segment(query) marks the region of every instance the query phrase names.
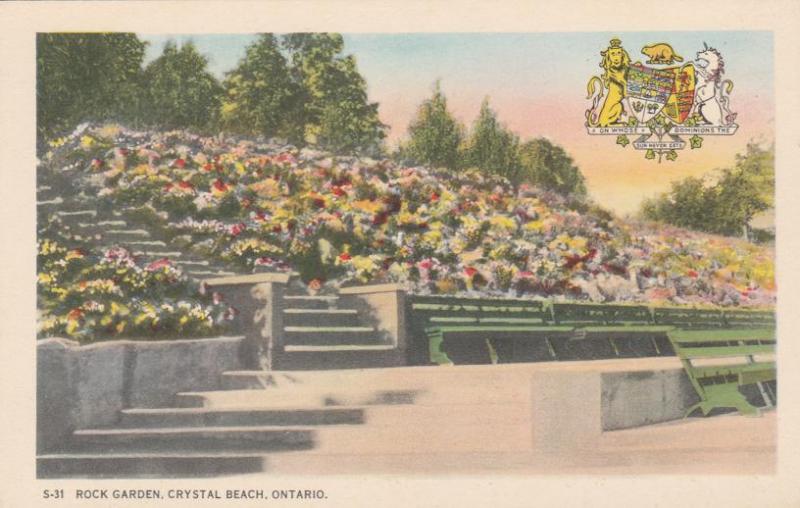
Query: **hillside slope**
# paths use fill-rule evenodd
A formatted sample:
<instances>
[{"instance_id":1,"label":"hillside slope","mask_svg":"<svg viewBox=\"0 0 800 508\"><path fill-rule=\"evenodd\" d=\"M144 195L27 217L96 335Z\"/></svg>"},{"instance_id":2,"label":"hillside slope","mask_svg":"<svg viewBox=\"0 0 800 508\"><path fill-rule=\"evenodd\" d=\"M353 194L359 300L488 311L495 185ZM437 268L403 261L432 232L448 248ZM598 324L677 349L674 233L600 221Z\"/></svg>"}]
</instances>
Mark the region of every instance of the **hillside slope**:
<instances>
[{"instance_id":1,"label":"hillside slope","mask_svg":"<svg viewBox=\"0 0 800 508\"><path fill-rule=\"evenodd\" d=\"M342 157L270 142L203 137L183 132L138 132L115 126L83 126L67 137L55 141L40 162L37 175L40 189L39 239L56 242L64 251L102 259L113 246L125 249L143 272L173 270L182 282L182 273L195 281L214 274L295 269L311 287L392 281L402 283L416 293L465 293L591 300L754 306L772 305L775 295L772 249L730 238L716 237L659 225L625 222L597 207L524 186L516 191L504 180L471 171L456 173L421 167L400 167L390 161ZM40 279L40 306L64 311L64 304L52 295L51 286L86 282L91 273L76 269L57 280ZM46 264L40 255L40 274ZM89 235L79 230L91 226Z\"/></svg>"}]
</instances>

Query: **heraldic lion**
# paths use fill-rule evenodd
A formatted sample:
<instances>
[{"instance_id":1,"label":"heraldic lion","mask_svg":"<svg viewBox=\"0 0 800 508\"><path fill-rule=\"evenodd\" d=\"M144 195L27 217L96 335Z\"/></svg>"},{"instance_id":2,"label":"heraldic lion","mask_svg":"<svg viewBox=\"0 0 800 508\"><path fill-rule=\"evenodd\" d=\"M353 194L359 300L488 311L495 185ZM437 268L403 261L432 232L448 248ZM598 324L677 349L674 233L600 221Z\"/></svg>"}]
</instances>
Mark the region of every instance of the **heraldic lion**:
<instances>
[{"instance_id":1,"label":"heraldic lion","mask_svg":"<svg viewBox=\"0 0 800 508\"><path fill-rule=\"evenodd\" d=\"M600 65L605 70L602 76L602 80L596 76L592 77L587 84L587 99L593 99L592 106L586 113L587 122L590 127L602 127L619 124L624 111L622 102L626 93L626 86L627 72L630 65L630 57L626 50L621 47L621 41L615 38L611 40L608 48L600 53L602 57ZM603 88L608 90L601 108L597 108L604 96Z\"/></svg>"}]
</instances>

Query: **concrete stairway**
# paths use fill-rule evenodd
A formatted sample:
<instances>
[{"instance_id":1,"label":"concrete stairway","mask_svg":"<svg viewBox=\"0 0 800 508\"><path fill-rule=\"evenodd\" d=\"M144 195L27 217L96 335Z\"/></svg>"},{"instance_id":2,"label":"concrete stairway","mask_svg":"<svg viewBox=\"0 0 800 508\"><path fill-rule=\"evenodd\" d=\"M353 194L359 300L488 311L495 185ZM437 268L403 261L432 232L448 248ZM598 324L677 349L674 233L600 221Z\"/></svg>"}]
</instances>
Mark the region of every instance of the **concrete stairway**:
<instances>
[{"instance_id":1,"label":"concrete stairway","mask_svg":"<svg viewBox=\"0 0 800 508\"><path fill-rule=\"evenodd\" d=\"M380 404L399 404L413 402L413 395L403 390L384 390L365 388L339 390L334 398L316 386L300 390L292 389L224 390L212 392L175 394L176 408L134 408L121 410L117 424L109 427L76 430L69 441L60 448L37 456L37 473L39 478L96 477L198 477L264 472L275 454L293 451L307 451L317 446L319 430L331 426L344 426L354 429L362 428L365 421L365 408ZM225 387L235 387L241 375L225 375ZM250 384L264 382L259 373L247 373Z\"/></svg>"},{"instance_id":2,"label":"concrete stairway","mask_svg":"<svg viewBox=\"0 0 800 508\"><path fill-rule=\"evenodd\" d=\"M284 351L276 357L276 369L281 370L316 370L388 367L406 364L404 353L396 348L369 320L362 310L358 309L353 301L344 296L328 295L324 296L301 294L291 294L284 297L283 319L284 327Z\"/></svg>"}]
</instances>

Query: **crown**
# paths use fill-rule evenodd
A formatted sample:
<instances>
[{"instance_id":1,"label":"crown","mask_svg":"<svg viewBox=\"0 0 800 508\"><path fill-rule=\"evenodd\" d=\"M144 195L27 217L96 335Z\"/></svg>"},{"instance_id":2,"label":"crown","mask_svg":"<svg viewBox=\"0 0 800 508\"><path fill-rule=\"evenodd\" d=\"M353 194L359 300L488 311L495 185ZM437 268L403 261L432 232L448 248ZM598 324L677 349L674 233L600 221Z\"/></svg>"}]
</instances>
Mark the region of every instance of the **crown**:
<instances>
[{"instance_id":1,"label":"crown","mask_svg":"<svg viewBox=\"0 0 800 508\"><path fill-rule=\"evenodd\" d=\"M617 48L621 47L621 40L617 38L613 38L615 39L611 39L610 42L609 48Z\"/></svg>"}]
</instances>

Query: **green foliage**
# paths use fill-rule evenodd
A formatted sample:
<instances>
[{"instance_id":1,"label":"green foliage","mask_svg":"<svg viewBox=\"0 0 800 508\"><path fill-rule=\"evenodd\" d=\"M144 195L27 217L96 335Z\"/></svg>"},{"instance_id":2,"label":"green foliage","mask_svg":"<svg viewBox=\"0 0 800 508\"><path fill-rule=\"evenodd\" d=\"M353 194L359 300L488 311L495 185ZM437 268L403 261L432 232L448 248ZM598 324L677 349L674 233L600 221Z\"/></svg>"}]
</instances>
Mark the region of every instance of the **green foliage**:
<instances>
[{"instance_id":1,"label":"green foliage","mask_svg":"<svg viewBox=\"0 0 800 508\"><path fill-rule=\"evenodd\" d=\"M476 167L485 172L503 176L512 181L518 181L520 169L519 152L519 138L498 121L496 113L490 109L488 98L483 101L479 115L472 128L463 150L463 165L467 167Z\"/></svg>"},{"instance_id":2,"label":"green foliage","mask_svg":"<svg viewBox=\"0 0 800 508\"><path fill-rule=\"evenodd\" d=\"M519 181L529 183L540 188L557 192L564 195L586 196L585 182L582 174L562 147L558 146L543 138L539 138L523 143L519 150L519 156L521 169L518 177Z\"/></svg>"},{"instance_id":3,"label":"green foliage","mask_svg":"<svg viewBox=\"0 0 800 508\"><path fill-rule=\"evenodd\" d=\"M146 44L131 33L38 33L37 38L37 133L41 141L62 135L77 124L85 121L114 120L135 123L140 116L142 65Z\"/></svg>"},{"instance_id":4,"label":"green foliage","mask_svg":"<svg viewBox=\"0 0 800 508\"><path fill-rule=\"evenodd\" d=\"M459 149L464 137L464 129L447 109L447 101L437 81L431 98L425 101L419 106L416 117L412 122L408 129L410 140L407 145L402 148L402 157L418 164L426 164L436 167L455 169L459 162Z\"/></svg>"},{"instance_id":5,"label":"green foliage","mask_svg":"<svg viewBox=\"0 0 800 508\"><path fill-rule=\"evenodd\" d=\"M368 102L365 81L358 71L355 58L351 56L343 56L344 43L341 34L321 33L292 33L282 37L283 46L288 52L291 63L290 71L295 83L299 86L302 108L303 128L305 141L336 152L377 154L380 150L386 127L378 118L377 104Z\"/></svg>"},{"instance_id":6,"label":"green foliage","mask_svg":"<svg viewBox=\"0 0 800 508\"><path fill-rule=\"evenodd\" d=\"M256 42L247 48L245 57L241 60L236 68L228 74L224 83L225 95L221 112L222 127L233 132L243 134L260 134L268 137L281 136L294 143L302 142L302 128L303 122L301 89L292 79L286 59L281 52L276 36L269 34L261 34Z\"/></svg>"},{"instance_id":7,"label":"green foliage","mask_svg":"<svg viewBox=\"0 0 800 508\"><path fill-rule=\"evenodd\" d=\"M258 40L248 48L246 56L224 82L226 94L222 109L222 127L232 132L284 138L296 145L311 143L338 153L357 153L378 154L386 127L378 119L377 104L368 102L365 80L358 71L354 57L340 55L344 48L341 35L322 33L285 34L280 41L272 34L261 34Z\"/></svg>"},{"instance_id":8,"label":"green foliage","mask_svg":"<svg viewBox=\"0 0 800 508\"><path fill-rule=\"evenodd\" d=\"M747 146L747 153L738 155L734 168L723 169L716 184L705 186L702 179L691 177L673 183L670 192L644 202L641 209L641 215L647 219L661 221L687 228L727 235L737 235L749 229L749 223L757 213L767 210L774 206L774 147L764 148L752 143Z\"/></svg>"},{"instance_id":9,"label":"green foliage","mask_svg":"<svg viewBox=\"0 0 800 508\"><path fill-rule=\"evenodd\" d=\"M170 41L165 45L162 55L147 66L144 71L144 82L146 86L146 98L144 109L147 122L155 127L164 129L191 128L197 130L206 130L215 125L220 106L222 87L207 69L208 60L198 52L193 43L187 42L179 50L174 42Z\"/></svg>"}]
</instances>

